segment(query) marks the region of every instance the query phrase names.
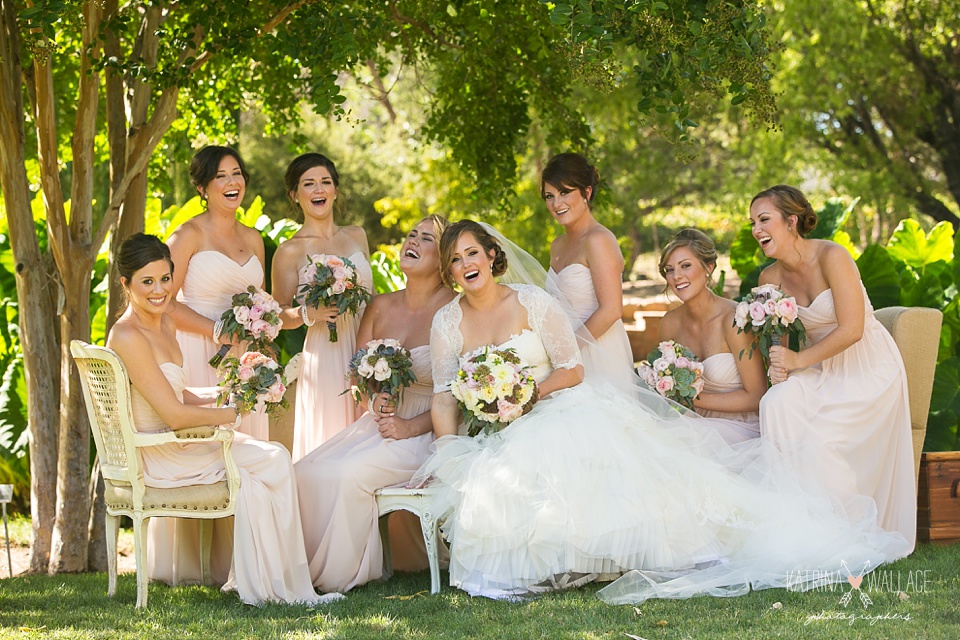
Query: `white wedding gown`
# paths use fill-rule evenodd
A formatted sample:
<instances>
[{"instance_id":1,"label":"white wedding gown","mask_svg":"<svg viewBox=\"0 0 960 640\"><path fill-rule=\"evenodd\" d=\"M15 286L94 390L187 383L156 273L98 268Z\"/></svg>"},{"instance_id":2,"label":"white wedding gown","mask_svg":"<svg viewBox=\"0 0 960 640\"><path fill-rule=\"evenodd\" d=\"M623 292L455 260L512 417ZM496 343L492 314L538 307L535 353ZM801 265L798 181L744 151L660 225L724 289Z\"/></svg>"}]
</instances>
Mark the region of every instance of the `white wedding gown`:
<instances>
[{"instance_id":1,"label":"white wedding gown","mask_svg":"<svg viewBox=\"0 0 960 640\"><path fill-rule=\"evenodd\" d=\"M634 570L600 592L611 602L639 601L651 597L687 597L700 594L731 595L769 586L809 587L810 571L838 571L842 559L850 566L876 565L902 556L909 546L899 535L882 532L868 516L852 524L825 495L808 493L755 448L738 454L707 428L685 428L687 419L662 404L645 407L632 395L587 382L552 394L499 433L481 437L445 436L434 443L435 450L413 480L433 477L437 492L434 508L451 547L450 583L474 595L509 597L535 591L562 573L598 574ZM528 314L529 329L498 346L514 348L541 381L556 367L572 368L581 362L575 336L559 304L539 287L512 284ZM435 393L446 391L463 355L459 296L435 315L431 335Z\"/></svg>"}]
</instances>

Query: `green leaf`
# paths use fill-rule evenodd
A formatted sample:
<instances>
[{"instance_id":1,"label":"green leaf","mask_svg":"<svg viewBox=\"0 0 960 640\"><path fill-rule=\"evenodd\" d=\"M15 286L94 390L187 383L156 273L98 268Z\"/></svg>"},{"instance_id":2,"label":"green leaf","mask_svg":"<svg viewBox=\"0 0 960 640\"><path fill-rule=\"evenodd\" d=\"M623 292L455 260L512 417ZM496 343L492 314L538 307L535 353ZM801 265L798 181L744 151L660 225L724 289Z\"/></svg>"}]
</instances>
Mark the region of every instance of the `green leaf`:
<instances>
[{"instance_id":1,"label":"green leaf","mask_svg":"<svg viewBox=\"0 0 960 640\"><path fill-rule=\"evenodd\" d=\"M856 261L862 282L875 309L899 305L901 301L901 291L900 278L895 267L894 262L884 247L880 245L869 245Z\"/></svg>"},{"instance_id":2,"label":"green leaf","mask_svg":"<svg viewBox=\"0 0 960 640\"><path fill-rule=\"evenodd\" d=\"M953 259L954 247L953 230L951 225L946 222L938 223L929 234L925 234L917 221L908 218L901 221L892 236L887 246L887 250L894 259L899 260L915 268L920 268L928 264L940 261L949 261Z\"/></svg>"}]
</instances>

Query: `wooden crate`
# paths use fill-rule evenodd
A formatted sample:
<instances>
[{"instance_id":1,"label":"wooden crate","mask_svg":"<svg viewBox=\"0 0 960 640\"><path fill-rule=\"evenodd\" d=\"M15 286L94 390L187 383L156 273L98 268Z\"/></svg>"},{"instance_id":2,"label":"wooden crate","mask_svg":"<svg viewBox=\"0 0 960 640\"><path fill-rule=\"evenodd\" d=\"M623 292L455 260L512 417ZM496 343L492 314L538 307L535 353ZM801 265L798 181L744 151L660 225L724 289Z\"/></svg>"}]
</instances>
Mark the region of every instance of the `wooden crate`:
<instances>
[{"instance_id":1,"label":"wooden crate","mask_svg":"<svg viewBox=\"0 0 960 640\"><path fill-rule=\"evenodd\" d=\"M917 529L919 541L947 543L960 541L960 497L957 492L960 488L960 452L924 452L921 457L918 490L918 508Z\"/></svg>"}]
</instances>

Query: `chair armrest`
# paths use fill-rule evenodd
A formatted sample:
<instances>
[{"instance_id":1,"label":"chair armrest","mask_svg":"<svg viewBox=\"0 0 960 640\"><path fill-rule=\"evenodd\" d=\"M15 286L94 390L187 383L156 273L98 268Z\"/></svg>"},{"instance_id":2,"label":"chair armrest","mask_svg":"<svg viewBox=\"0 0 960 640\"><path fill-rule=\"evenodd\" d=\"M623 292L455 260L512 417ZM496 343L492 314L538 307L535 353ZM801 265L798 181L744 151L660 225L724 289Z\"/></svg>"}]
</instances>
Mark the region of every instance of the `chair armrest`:
<instances>
[{"instance_id":1,"label":"chair armrest","mask_svg":"<svg viewBox=\"0 0 960 640\"><path fill-rule=\"evenodd\" d=\"M134 433L134 442L136 447L156 446L176 442L184 443L191 442L232 442L234 435L232 430L219 427L204 426L178 430L174 430L155 433Z\"/></svg>"}]
</instances>

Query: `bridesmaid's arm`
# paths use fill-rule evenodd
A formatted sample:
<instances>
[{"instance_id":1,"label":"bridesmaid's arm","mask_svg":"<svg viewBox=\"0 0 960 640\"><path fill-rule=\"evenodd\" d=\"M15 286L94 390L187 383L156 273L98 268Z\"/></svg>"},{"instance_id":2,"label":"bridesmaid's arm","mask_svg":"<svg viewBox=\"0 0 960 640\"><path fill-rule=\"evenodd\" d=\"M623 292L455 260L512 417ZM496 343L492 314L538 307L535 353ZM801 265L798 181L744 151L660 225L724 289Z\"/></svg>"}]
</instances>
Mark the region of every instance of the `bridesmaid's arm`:
<instances>
[{"instance_id":1,"label":"bridesmaid's arm","mask_svg":"<svg viewBox=\"0 0 960 640\"><path fill-rule=\"evenodd\" d=\"M784 346L771 347L771 367L778 366L790 371L815 365L844 351L862 338L865 320L865 307L862 287L858 270L854 261L845 248L825 240L829 244L823 250L818 260L818 267L822 270L823 278L832 292L837 320L837 328L832 331L819 342L797 353Z\"/></svg>"},{"instance_id":2,"label":"bridesmaid's arm","mask_svg":"<svg viewBox=\"0 0 960 640\"><path fill-rule=\"evenodd\" d=\"M184 404L197 405L206 405L213 404L217 401L218 397L221 392L221 387L212 386L210 387L193 387L185 388L183 392L183 400Z\"/></svg>"},{"instance_id":3,"label":"bridesmaid's arm","mask_svg":"<svg viewBox=\"0 0 960 640\"><path fill-rule=\"evenodd\" d=\"M299 283L299 266L300 257L297 253L296 247L299 243L288 241L279 245L273 257L271 273L271 286L274 298L281 308L280 317L283 329L294 329L304 324L300 308L293 304ZM315 321L319 312L315 309L308 307L308 317Z\"/></svg>"},{"instance_id":4,"label":"bridesmaid's arm","mask_svg":"<svg viewBox=\"0 0 960 640\"><path fill-rule=\"evenodd\" d=\"M193 427L224 424L232 424L237 416L237 409L233 407L213 408L196 406L180 402L158 363L147 339L139 330L125 326L115 326L110 335L108 346L116 352L124 364L131 382L166 425L175 430Z\"/></svg>"},{"instance_id":5,"label":"bridesmaid's arm","mask_svg":"<svg viewBox=\"0 0 960 640\"><path fill-rule=\"evenodd\" d=\"M586 239L589 270L599 305L597 309L583 324L595 339L602 337L616 321L622 318L623 305L622 275L624 267L624 260L616 239L608 230L604 229L604 233L591 233Z\"/></svg>"},{"instance_id":6,"label":"bridesmaid's arm","mask_svg":"<svg viewBox=\"0 0 960 640\"><path fill-rule=\"evenodd\" d=\"M768 387L763 361L758 351L754 353L752 358L748 357L749 346L754 334L747 332L739 333L732 324L732 313L724 319L725 342L733 354L742 383L741 389L722 393L701 393L693 402L694 408L729 413L758 412L760 400ZM739 357L743 350L743 358Z\"/></svg>"}]
</instances>

